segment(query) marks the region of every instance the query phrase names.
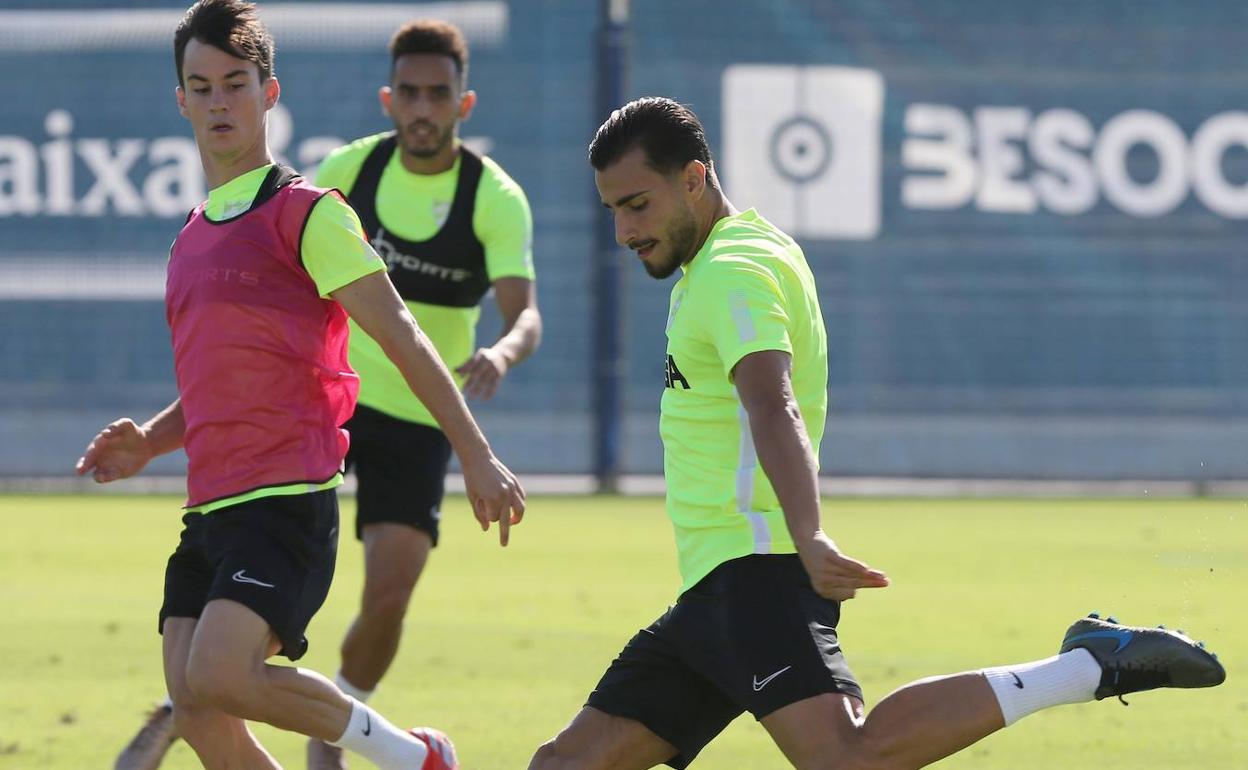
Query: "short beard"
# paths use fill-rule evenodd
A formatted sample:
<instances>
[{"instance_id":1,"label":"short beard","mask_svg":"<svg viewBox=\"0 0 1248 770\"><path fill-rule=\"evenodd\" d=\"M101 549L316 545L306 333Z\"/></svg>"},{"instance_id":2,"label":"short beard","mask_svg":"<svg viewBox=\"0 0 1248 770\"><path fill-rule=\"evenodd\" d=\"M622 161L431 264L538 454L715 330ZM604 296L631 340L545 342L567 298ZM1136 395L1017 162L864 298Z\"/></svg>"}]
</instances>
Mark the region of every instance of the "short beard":
<instances>
[{"instance_id":1,"label":"short beard","mask_svg":"<svg viewBox=\"0 0 1248 770\"><path fill-rule=\"evenodd\" d=\"M455 125L453 124L438 136L438 140L432 149L420 149L414 148L404 145L404 149L408 154L417 158L426 159L435 157L446 148L447 145L453 140L455 129Z\"/></svg>"},{"instance_id":2,"label":"short beard","mask_svg":"<svg viewBox=\"0 0 1248 770\"><path fill-rule=\"evenodd\" d=\"M694 253L694 243L697 232L694 216L690 215L675 222L667 235L665 239L670 248L667 260L660 264L655 265L643 262L646 272L655 279L662 280L671 276L680 267L691 259Z\"/></svg>"}]
</instances>

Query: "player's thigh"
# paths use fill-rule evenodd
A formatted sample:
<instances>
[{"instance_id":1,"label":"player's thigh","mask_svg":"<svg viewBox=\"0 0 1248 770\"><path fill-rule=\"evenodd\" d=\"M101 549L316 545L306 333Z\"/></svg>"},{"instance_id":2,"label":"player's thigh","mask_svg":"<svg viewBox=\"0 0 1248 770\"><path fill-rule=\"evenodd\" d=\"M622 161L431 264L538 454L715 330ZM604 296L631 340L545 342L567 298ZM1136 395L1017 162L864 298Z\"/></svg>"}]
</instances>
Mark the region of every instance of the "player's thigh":
<instances>
[{"instance_id":1,"label":"player's thigh","mask_svg":"<svg viewBox=\"0 0 1248 770\"><path fill-rule=\"evenodd\" d=\"M423 571L433 545L432 538L428 532L405 524L386 522L378 522L364 525L362 533L365 557L365 594L366 604L369 597L382 597L398 592L410 591Z\"/></svg>"},{"instance_id":2,"label":"player's thigh","mask_svg":"<svg viewBox=\"0 0 1248 770\"><path fill-rule=\"evenodd\" d=\"M691 635L698 639L698 650L706 651L697 662L703 674L759 720L786 707L823 695L844 695L862 701L862 691L843 654L837 632L839 605L816 595L797 555L751 555L722 564L681 599L690 609Z\"/></svg>"},{"instance_id":3,"label":"player's thigh","mask_svg":"<svg viewBox=\"0 0 1248 770\"><path fill-rule=\"evenodd\" d=\"M837 693L826 693L787 705L761 719L760 722L792 765L799 770L820 770L826 768L856 768L855 759L860 755L864 709L862 701L853 696Z\"/></svg>"},{"instance_id":4,"label":"player's thigh","mask_svg":"<svg viewBox=\"0 0 1248 770\"><path fill-rule=\"evenodd\" d=\"M608 714L586 705L577 715L554 739L539 750L529 770L647 770L665 762L678 753L676 747L661 738L638 721Z\"/></svg>"},{"instance_id":5,"label":"player's thigh","mask_svg":"<svg viewBox=\"0 0 1248 770\"><path fill-rule=\"evenodd\" d=\"M216 570L207 603L216 600L230 600L247 608L260 617L282 642L281 653L295 661L307 650L305 630L329 592L336 561L338 510L334 489L306 494L265 497L213 512L207 550Z\"/></svg>"},{"instance_id":6,"label":"player's thigh","mask_svg":"<svg viewBox=\"0 0 1248 770\"><path fill-rule=\"evenodd\" d=\"M636 723L661 740L666 754L661 760L675 768L684 768L734 719L742 713L742 706L722 689L691 665L691 655L704 637L696 627L703 620L700 612L689 612L684 597L648 627L634 635L611 664L587 699L587 706L601 713Z\"/></svg>"},{"instance_id":7,"label":"player's thigh","mask_svg":"<svg viewBox=\"0 0 1248 770\"><path fill-rule=\"evenodd\" d=\"M251 608L232 599L213 599L207 605L195 629L187 660L187 676L194 690L207 684L214 689L218 686L244 686L262 673L264 660L279 652L282 643L267 621Z\"/></svg>"},{"instance_id":8,"label":"player's thigh","mask_svg":"<svg viewBox=\"0 0 1248 770\"><path fill-rule=\"evenodd\" d=\"M199 622L197 618L171 617L165 621L163 633L163 657L167 690L174 705L174 716L176 733L185 739L199 751L209 750L213 744L223 748L232 741L246 743L254 740L249 733L243 720L228 714L208 704L192 693L187 681L187 671L192 645Z\"/></svg>"},{"instance_id":9,"label":"player's thigh","mask_svg":"<svg viewBox=\"0 0 1248 770\"><path fill-rule=\"evenodd\" d=\"M197 618L187 617L170 617L163 620L162 637L162 650L164 674L168 693L175 704L192 702L193 698L186 682L186 672L189 655L197 623Z\"/></svg>"}]
</instances>

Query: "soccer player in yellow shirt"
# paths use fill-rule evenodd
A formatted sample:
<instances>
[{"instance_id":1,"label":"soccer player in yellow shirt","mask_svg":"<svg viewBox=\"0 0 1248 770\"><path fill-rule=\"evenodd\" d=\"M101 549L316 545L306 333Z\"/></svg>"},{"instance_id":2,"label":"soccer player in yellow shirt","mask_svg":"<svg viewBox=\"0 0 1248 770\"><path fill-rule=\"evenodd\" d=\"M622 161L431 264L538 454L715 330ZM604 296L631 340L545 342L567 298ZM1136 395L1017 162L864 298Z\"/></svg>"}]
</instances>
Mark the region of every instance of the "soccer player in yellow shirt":
<instances>
[{"instance_id":1,"label":"soccer player in yellow shirt","mask_svg":"<svg viewBox=\"0 0 1248 770\"><path fill-rule=\"evenodd\" d=\"M459 28L439 20L415 20L400 27L390 41L390 78L379 94L383 112L394 124L393 130L364 137L332 152L318 166L317 185L341 190L359 215L368 239L384 260L396 289L445 364L454 371L467 396L485 399L492 397L510 370L537 350L541 335L532 254L532 219L526 196L518 184L490 157L478 154L459 141L458 128L475 106L477 94L468 88L469 48ZM357 479L355 534L365 549L365 581L359 612L341 645L341 667L334 680L345 692L366 703L396 656L411 595L438 538L445 477L451 453L446 434L377 343L353 327L349 359L361 378L360 402L349 424L353 444L345 462ZM499 339L477 348L475 338L480 302L491 292L503 324ZM339 770L347 765L341 748L313 739L308 746L309 770Z\"/></svg>"},{"instance_id":2,"label":"soccer player in yellow shirt","mask_svg":"<svg viewBox=\"0 0 1248 770\"><path fill-rule=\"evenodd\" d=\"M1046 660L927 679L901 687L866 713L863 694L842 652L836 631L842 603L862 589L887 587L887 575L843 553L821 526L817 458L827 409L827 340L811 271L798 244L754 210L738 211L719 188L701 123L689 109L669 99L648 97L622 106L598 130L588 150L602 202L614 215L617 242L634 250L649 275L662 280L682 270L672 289L667 324L666 370L660 420L668 512L674 526L683 585L677 603L624 647L570 725L534 755L529 770L641 770L661 764L683 769L730 722L746 710L762 723L793 766L807 770L831 768L897 770L926 766L1039 709L1161 687L1201 687L1219 684L1226 675L1215 656L1176 632L1119 625L1090 616L1071 625L1057 655Z\"/></svg>"}]
</instances>

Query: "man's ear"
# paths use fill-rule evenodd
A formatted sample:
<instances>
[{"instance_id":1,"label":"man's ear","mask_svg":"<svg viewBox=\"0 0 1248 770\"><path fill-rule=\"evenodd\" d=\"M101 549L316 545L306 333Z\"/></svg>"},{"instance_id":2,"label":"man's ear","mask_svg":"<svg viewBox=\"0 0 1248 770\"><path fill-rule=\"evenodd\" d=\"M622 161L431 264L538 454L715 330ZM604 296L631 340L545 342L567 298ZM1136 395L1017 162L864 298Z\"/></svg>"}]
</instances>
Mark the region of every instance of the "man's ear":
<instances>
[{"instance_id":1,"label":"man's ear","mask_svg":"<svg viewBox=\"0 0 1248 770\"><path fill-rule=\"evenodd\" d=\"M470 116L477 100L476 91L468 90L461 96L459 110L459 120L467 120Z\"/></svg>"},{"instance_id":2,"label":"man's ear","mask_svg":"<svg viewBox=\"0 0 1248 770\"><path fill-rule=\"evenodd\" d=\"M706 165L699 160L693 159L687 164L684 170L684 181L687 192L695 197L700 198L706 189L708 169Z\"/></svg>"},{"instance_id":3,"label":"man's ear","mask_svg":"<svg viewBox=\"0 0 1248 770\"><path fill-rule=\"evenodd\" d=\"M268 110L273 108L279 100L280 94L280 84L275 76L271 76L264 82L265 96L265 109Z\"/></svg>"},{"instance_id":4,"label":"man's ear","mask_svg":"<svg viewBox=\"0 0 1248 770\"><path fill-rule=\"evenodd\" d=\"M379 88L378 95L379 101L383 115L387 117L392 117L391 112L392 88L387 85Z\"/></svg>"},{"instance_id":5,"label":"man's ear","mask_svg":"<svg viewBox=\"0 0 1248 770\"><path fill-rule=\"evenodd\" d=\"M175 87L175 95L179 113L185 118L189 118L186 103L186 92L182 86Z\"/></svg>"}]
</instances>

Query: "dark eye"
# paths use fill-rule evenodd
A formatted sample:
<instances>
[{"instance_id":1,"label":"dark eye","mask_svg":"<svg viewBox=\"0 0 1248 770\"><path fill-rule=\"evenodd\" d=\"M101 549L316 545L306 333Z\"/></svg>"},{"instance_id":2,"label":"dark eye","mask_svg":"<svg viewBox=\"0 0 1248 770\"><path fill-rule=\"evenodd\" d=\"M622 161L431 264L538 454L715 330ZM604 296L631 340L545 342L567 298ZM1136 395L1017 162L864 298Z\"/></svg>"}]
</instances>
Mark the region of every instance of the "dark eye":
<instances>
[{"instance_id":1,"label":"dark eye","mask_svg":"<svg viewBox=\"0 0 1248 770\"><path fill-rule=\"evenodd\" d=\"M234 83L229 86L232 91L236 91L241 89L245 87L245 84L241 83Z\"/></svg>"},{"instance_id":2,"label":"dark eye","mask_svg":"<svg viewBox=\"0 0 1248 770\"><path fill-rule=\"evenodd\" d=\"M648 203L646 200L641 202L632 204L629 207L631 211L639 212L643 210L647 207Z\"/></svg>"},{"instance_id":3,"label":"dark eye","mask_svg":"<svg viewBox=\"0 0 1248 770\"><path fill-rule=\"evenodd\" d=\"M206 95L210 90L206 87L202 87L198 88L191 89L197 94Z\"/></svg>"}]
</instances>

